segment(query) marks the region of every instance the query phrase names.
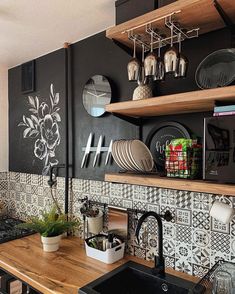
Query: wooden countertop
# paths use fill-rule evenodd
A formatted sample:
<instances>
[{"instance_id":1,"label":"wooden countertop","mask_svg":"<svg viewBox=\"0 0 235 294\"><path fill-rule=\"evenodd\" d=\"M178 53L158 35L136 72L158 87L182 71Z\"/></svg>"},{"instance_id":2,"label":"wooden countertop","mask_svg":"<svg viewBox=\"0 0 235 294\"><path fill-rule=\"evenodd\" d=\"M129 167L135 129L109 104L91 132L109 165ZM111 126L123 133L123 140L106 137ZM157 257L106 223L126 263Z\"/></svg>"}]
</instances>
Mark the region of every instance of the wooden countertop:
<instances>
[{"instance_id":1,"label":"wooden countertop","mask_svg":"<svg viewBox=\"0 0 235 294\"><path fill-rule=\"evenodd\" d=\"M40 236L37 234L28 237L0 244L0 267L24 281L43 293L48 294L54 293L60 294L64 293L69 294L73 294L78 293L78 289L131 259L132 260L152 267L152 263L133 257L128 256L112 265L108 265L86 256L82 240L75 237L70 237L62 240L60 250L54 253L47 253L43 252L40 241ZM167 272L173 274L194 282L195 282L199 279L196 278L167 268Z\"/></svg>"}]
</instances>

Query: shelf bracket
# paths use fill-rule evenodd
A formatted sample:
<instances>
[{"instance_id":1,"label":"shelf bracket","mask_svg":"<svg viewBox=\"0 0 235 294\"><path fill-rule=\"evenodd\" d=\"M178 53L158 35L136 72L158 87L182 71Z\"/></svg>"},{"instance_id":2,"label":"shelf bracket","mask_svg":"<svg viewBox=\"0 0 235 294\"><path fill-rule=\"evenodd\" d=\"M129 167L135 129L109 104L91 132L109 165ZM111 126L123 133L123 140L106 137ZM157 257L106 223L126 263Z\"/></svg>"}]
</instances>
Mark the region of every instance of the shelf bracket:
<instances>
[{"instance_id":1,"label":"shelf bracket","mask_svg":"<svg viewBox=\"0 0 235 294\"><path fill-rule=\"evenodd\" d=\"M112 113L113 116L114 114L114 116L130 123L137 126L142 126L142 119L140 118L131 117L116 113Z\"/></svg>"}]
</instances>

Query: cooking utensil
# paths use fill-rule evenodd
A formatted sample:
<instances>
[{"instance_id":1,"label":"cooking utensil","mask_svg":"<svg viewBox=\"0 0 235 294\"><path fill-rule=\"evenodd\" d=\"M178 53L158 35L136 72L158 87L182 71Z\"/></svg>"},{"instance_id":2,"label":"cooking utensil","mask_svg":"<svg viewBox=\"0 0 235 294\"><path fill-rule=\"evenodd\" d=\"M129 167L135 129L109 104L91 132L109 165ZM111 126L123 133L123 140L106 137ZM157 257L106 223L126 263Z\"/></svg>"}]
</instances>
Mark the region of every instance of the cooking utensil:
<instances>
[{"instance_id":1,"label":"cooking utensil","mask_svg":"<svg viewBox=\"0 0 235 294\"><path fill-rule=\"evenodd\" d=\"M179 60L178 50L174 47L173 46L173 36L174 32L173 27L173 23L171 26L171 47L165 52L164 56L165 72L168 73L172 73L176 72L178 68Z\"/></svg>"},{"instance_id":2,"label":"cooking utensil","mask_svg":"<svg viewBox=\"0 0 235 294\"><path fill-rule=\"evenodd\" d=\"M81 168L85 167L83 166L86 165L88 157L90 152L91 146L93 135L91 132L88 138L86 147L84 155L82 160L81 167Z\"/></svg>"},{"instance_id":3,"label":"cooking utensil","mask_svg":"<svg viewBox=\"0 0 235 294\"><path fill-rule=\"evenodd\" d=\"M101 150L103 139L102 134L99 138L97 147L96 152L93 163L93 167L95 167L96 163L99 162L99 161Z\"/></svg>"},{"instance_id":4,"label":"cooking utensil","mask_svg":"<svg viewBox=\"0 0 235 294\"><path fill-rule=\"evenodd\" d=\"M232 83L235 79L235 48L231 48L229 49L221 49L214 52L210 54L201 62L197 68L195 75L195 79L198 87L202 89L206 89L226 86Z\"/></svg>"},{"instance_id":5,"label":"cooking utensil","mask_svg":"<svg viewBox=\"0 0 235 294\"><path fill-rule=\"evenodd\" d=\"M113 140L111 140L109 145L106 157L105 161L105 165L107 165L112 154L112 148Z\"/></svg>"},{"instance_id":6,"label":"cooking utensil","mask_svg":"<svg viewBox=\"0 0 235 294\"><path fill-rule=\"evenodd\" d=\"M151 77L156 76L157 72L157 63L158 59L156 55L153 51L153 31L151 31L151 41L150 45L151 45L150 53L148 54L144 60L144 66L145 76Z\"/></svg>"},{"instance_id":7,"label":"cooking utensil","mask_svg":"<svg viewBox=\"0 0 235 294\"><path fill-rule=\"evenodd\" d=\"M137 81L140 75L141 71L141 65L140 61L136 58L136 41L134 37L133 43L134 41L133 57L130 61L127 66L128 78L129 81Z\"/></svg>"},{"instance_id":8,"label":"cooking utensil","mask_svg":"<svg viewBox=\"0 0 235 294\"><path fill-rule=\"evenodd\" d=\"M187 70L188 66L188 62L187 58L183 55L181 51L182 51L181 32L180 34L179 32L178 36L179 52L179 62L177 70L175 72L175 78L179 78L187 76L186 75Z\"/></svg>"}]
</instances>

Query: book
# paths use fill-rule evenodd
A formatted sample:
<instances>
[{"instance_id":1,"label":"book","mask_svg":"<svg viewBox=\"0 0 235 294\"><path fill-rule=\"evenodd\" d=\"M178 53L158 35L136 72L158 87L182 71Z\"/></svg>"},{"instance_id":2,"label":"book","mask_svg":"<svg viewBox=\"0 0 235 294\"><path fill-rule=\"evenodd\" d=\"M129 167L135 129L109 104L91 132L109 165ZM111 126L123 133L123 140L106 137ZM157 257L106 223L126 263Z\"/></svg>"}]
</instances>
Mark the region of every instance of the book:
<instances>
[{"instance_id":1,"label":"book","mask_svg":"<svg viewBox=\"0 0 235 294\"><path fill-rule=\"evenodd\" d=\"M227 101L215 100L214 105L215 106L229 106L234 104L234 102L232 101Z\"/></svg>"},{"instance_id":2,"label":"book","mask_svg":"<svg viewBox=\"0 0 235 294\"><path fill-rule=\"evenodd\" d=\"M213 116L222 116L235 115L235 111L227 111L223 112L214 112Z\"/></svg>"},{"instance_id":3,"label":"book","mask_svg":"<svg viewBox=\"0 0 235 294\"><path fill-rule=\"evenodd\" d=\"M215 106L214 108L214 112L231 112L235 111L235 105L228 105L226 106Z\"/></svg>"}]
</instances>

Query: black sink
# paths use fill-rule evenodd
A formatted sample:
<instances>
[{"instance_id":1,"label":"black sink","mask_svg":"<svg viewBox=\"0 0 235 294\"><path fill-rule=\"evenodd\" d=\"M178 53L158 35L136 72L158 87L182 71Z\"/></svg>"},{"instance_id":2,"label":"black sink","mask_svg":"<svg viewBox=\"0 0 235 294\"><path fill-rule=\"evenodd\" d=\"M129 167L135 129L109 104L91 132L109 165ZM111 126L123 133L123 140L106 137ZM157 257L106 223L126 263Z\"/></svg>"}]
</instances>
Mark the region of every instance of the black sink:
<instances>
[{"instance_id":1,"label":"black sink","mask_svg":"<svg viewBox=\"0 0 235 294\"><path fill-rule=\"evenodd\" d=\"M193 293L193 288L195 284L186 280L167 274L163 277L156 276L152 274L151 268L144 266L134 262L128 262L107 274L83 287L79 291L80 294L150 294L165 293L180 294Z\"/></svg>"}]
</instances>

